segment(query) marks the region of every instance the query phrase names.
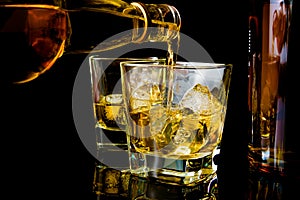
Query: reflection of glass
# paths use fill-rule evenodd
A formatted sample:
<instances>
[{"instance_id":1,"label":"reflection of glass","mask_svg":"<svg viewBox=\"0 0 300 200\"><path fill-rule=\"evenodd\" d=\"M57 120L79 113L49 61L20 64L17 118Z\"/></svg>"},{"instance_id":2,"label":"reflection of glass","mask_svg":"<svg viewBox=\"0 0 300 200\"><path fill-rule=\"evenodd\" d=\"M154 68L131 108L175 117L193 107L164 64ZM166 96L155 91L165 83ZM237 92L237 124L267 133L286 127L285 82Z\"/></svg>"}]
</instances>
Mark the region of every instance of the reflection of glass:
<instances>
[{"instance_id":1,"label":"reflection of glass","mask_svg":"<svg viewBox=\"0 0 300 200\"><path fill-rule=\"evenodd\" d=\"M166 182L162 182L158 180L152 179L144 179L140 177L135 176L131 176L129 182L131 186L129 194L129 199L140 200L196 200L194 199L201 200L218 200L218 195L217 178L215 177L208 182L191 186L183 185L178 185Z\"/></svg>"},{"instance_id":2,"label":"reflection of glass","mask_svg":"<svg viewBox=\"0 0 300 200\"><path fill-rule=\"evenodd\" d=\"M123 94L126 111L127 125L127 135L129 143L129 154L131 169L132 173L142 177L151 177L159 181L179 185L188 186L207 181L212 180L216 172L216 167L213 162L213 157L218 151L218 146L221 140L226 111L231 71L231 65L187 62L178 62L174 65L145 64L136 62L129 63L123 62L121 66Z\"/></svg>"},{"instance_id":3,"label":"reflection of glass","mask_svg":"<svg viewBox=\"0 0 300 200\"><path fill-rule=\"evenodd\" d=\"M22 83L27 82L37 77L49 69L54 63L63 53L67 37L68 25L67 12L63 10L59 7L54 5L32 4L4 4L0 2L0 44L1 42L0 49L3 76L1 80L5 82L14 83Z\"/></svg>"}]
</instances>

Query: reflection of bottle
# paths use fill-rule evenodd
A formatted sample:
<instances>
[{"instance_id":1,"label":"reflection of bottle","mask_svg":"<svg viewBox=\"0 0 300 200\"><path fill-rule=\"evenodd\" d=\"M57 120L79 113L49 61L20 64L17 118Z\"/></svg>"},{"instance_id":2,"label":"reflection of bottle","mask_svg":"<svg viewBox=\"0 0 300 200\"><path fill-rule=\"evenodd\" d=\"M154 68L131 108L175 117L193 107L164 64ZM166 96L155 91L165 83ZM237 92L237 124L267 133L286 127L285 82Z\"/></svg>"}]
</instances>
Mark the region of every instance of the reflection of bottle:
<instances>
[{"instance_id":1,"label":"reflection of bottle","mask_svg":"<svg viewBox=\"0 0 300 200\"><path fill-rule=\"evenodd\" d=\"M287 122L289 112L288 109L288 70L293 63L290 61L291 55L291 38L294 34L293 24L295 27L294 14L294 2L291 0L251 0L251 9L249 17L249 86L248 101L250 117L250 125L248 143L249 147L249 151L248 155L250 168L250 199L285 199L292 191L291 186L299 182L300 174L292 169L300 165L298 151L292 143L293 134L287 125L291 122Z\"/></svg>"}]
</instances>

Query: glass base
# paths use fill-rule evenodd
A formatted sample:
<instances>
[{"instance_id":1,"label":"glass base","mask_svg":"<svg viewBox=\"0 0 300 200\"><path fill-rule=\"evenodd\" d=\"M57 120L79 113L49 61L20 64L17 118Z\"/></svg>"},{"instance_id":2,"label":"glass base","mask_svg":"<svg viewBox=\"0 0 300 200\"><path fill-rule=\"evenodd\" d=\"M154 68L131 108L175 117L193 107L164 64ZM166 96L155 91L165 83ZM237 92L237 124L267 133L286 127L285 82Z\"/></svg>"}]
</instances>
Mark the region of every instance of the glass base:
<instances>
[{"instance_id":1,"label":"glass base","mask_svg":"<svg viewBox=\"0 0 300 200\"><path fill-rule=\"evenodd\" d=\"M186 186L194 186L207 180L211 180L215 176L217 169L217 165L214 164L213 157L220 152L217 148L214 153L201 158L195 159L184 160L178 159L173 159L160 157L149 155L145 155L138 153L130 153L130 165L131 173L137 176L146 178L147 177L155 179L159 182L164 183L175 185Z\"/></svg>"},{"instance_id":2,"label":"glass base","mask_svg":"<svg viewBox=\"0 0 300 200\"><path fill-rule=\"evenodd\" d=\"M120 146L112 145L111 146L107 145L104 145L100 148L98 148L97 153L98 153L97 158L98 161L104 166L106 166L110 168L121 170L125 170L130 169L129 165L128 156L128 151L123 149L121 145Z\"/></svg>"}]
</instances>

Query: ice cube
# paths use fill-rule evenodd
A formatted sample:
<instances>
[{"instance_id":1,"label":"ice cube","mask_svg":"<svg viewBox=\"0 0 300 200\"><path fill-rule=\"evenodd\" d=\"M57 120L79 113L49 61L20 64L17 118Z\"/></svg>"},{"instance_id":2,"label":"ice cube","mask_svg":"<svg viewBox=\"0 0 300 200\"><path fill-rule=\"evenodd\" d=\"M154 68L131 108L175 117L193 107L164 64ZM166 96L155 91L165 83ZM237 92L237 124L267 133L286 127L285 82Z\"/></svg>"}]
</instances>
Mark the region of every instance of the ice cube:
<instances>
[{"instance_id":1,"label":"ice cube","mask_svg":"<svg viewBox=\"0 0 300 200\"><path fill-rule=\"evenodd\" d=\"M179 103L182 98L187 90L197 83L204 83L205 81L205 79L199 74L190 70L191 71L185 70L174 70L174 78L173 93L173 102L175 103Z\"/></svg>"},{"instance_id":2,"label":"ice cube","mask_svg":"<svg viewBox=\"0 0 300 200\"><path fill-rule=\"evenodd\" d=\"M142 108L147 108L150 110L151 105L153 104L153 105L157 104L162 101L162 98L159 87L160 86L156 85L146 84L148 85L143 85L134 90L130 98L130 105L133 110Z\"/></svg>"},{"instance_id":3,"label":"ice cube","mask_svg":"<svg viewBox=\"0 0 300 200\"><path fill-rule=\"evenodd\" d=\"M165 107L164 107L160 104L159 104L151 107L150 112L150 129L152 134L160 133L164 127L167 119L167 112Z\"/></svg>"},{"instance_id":4,"label":"ice cube","mask_svg":"<svg viewBox=\"0 0 300 200\"><path fill-rule=\"evenodd\" d=\"M207 86L204 86L200 84L196 84L196 85L185 93L182 99L179 104L182 109L189 110L193 113L202 114L207 114L212 113L213 105L212 99L212 95L209 90Z\"/></svg>"}]
</instances>

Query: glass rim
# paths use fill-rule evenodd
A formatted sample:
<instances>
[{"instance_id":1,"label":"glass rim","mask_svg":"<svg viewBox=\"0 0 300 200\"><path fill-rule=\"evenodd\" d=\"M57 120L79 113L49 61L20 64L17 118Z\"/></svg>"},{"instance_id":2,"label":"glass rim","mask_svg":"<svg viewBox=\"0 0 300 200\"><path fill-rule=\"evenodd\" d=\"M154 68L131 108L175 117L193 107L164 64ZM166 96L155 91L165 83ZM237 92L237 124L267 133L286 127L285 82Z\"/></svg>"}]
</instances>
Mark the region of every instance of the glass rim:
<instances>
[{"instance_id":1,"label":"glass rim","mask_svg":"<svg viewBox=\"0 0 300 200\"><path fill-rule=\"evenodd\" d=\"M217 69L228 68L232 68L233 65L232 64L220 63L212 63L196 61L177 61L174 65L159 63L151 63L140 61L128 61L130 62L124 61L126 62L121 62L122 67L123 66L134 67L155 67L153 68L161 67L165 68L169 67L175 69Z\"/></svg>"},{"instance_id":2,"label":"glass rim","mask_svg":"<svg viewBox=\"0 0 300 200\"><path fill-rule=\"evenodd\" d=\"M138 61L136 62L143 61L149 61L147 60L151 61L156 60L154 61L159 60L165 60L165 58L161 58L153 56L154 57L102 57L98 55L93 55L88 58L96 60L113 61L123 61L123 59L126 63L127 59L129 61Z\"/></svg>"}]
</instances>

